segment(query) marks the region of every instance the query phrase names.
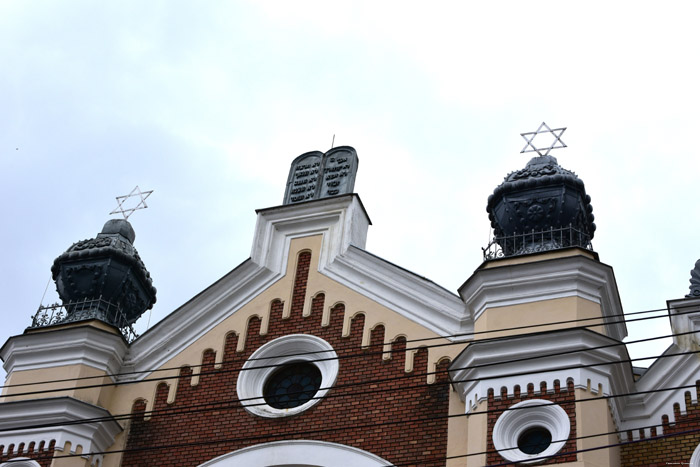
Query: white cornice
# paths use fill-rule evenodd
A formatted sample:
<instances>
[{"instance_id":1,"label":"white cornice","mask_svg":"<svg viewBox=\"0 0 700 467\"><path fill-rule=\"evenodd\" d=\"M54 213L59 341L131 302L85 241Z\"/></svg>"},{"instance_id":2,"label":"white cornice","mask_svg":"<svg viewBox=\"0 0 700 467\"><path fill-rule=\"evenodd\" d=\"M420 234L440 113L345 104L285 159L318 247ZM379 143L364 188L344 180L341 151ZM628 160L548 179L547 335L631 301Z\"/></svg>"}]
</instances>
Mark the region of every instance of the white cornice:
<instances>
[{"instance_id":1,"label":"white cornice","mask_svg":"<svg viewBox=\"0 0 700 467\"><path fill-rule=\"evenodd\" d=\"M75 453L78 446L82 447L82 453L105 452L114 442L116 436L123 430L107 410L69 397L54 398L10 402L0 404L0 445L4 445L4 454L12 443L16 446L23 442L27 447L32 441L38 446L43 441L46 446L54 439L56 448L62 449L67 441L71 443L71 453ZM92 423L71 423L76 421L95 418L100 420ZM101 458L101 456L93 456L93 463Z\"/></svg>"},{"instance_id":2,"label":"white cornice","mask_svg":"<svg viewBox=\"0 0 700 467\"><path fill-rule=\"evenodd\" d=\"M352 194L302 204L281 206L258 211L258 216L251 254L251 259L258 264L262 265L273 271L285 271L290 241L294 238L320 234L324 236L322 249L319 261L322 266L331 263L335 257L345 252L350 244L363 249L365 245L368 227L371 223L362 205L358 195Z\"/></svg>"},{"instance_id":3,"label":"white cornice","mask_svg":"<svg viewBox=\"0 0 700 467\"><path fill-rule=\"evenodd\" d=\"M602 312L607 321L621 321L622 309L612 268L602 263L584 256L571 256L477 270L458 291L465 302L474 321L478 319L487 309L573 296L580 297L601 305ZM606 331L613 339L622 340L627 334L625 323L606 323Z\"/></svg>"},{"instance_id":4,"label":"white cornice","mask_svg":"<svg viewBox=\"0 0 700 467\"><path fill-rule=\"evenodd\" d=\"M353 194L306 203L281 206L258 211L258 219L250 258L160 322L132 344L124 366L131 371L141 371L156 368L198 339L282 277L286 271L288 250L292 239L314 235L323 235L322 249L320 261L331 261L351 244L364 246L369 220L357 195ZM145 373L136 378L146 377Z\"/></svg>"},{"instance_id":5,"label":"white cornice","mask_svg":"<svg viewBox=\"0 0 700 467\"><path fill-rule=\"evenodd\" d=\"M618 341L586 329L579 328L473 342L449 366L450 377L459 395L466 403L467 413L474 409L477 403L486 399L491 388L498 397L503 386L511 397L517 384L524 394L529 383L535 384L535 392L539 391L539 382L547 382L547 390L552 393L555 379L559 381L562 388L566 386L567 380L572 379L575 387L586 389L590 386L592 392L597 394L599 386L603 386L601 396L631 392L634 387L630 365L625 345ZM616 422L620 420L624 402L612 397L610 403Z\"/></svg>"},{"instance_id":6,"label":"white cornice","mask_svg":"<svg viewBox=\"0 0 700 467\"><path fill-rule=\"evenodd\" d=\"M247 303L265 289L281 278L282 274L276 273L258 265L249 259L176 310L132 343L124 362L124 371L147 371L160 366ZM146 378L147 374L142 372L136 379Z\"/></svg>"},{"instance_id":7,"label":"white cornice","mask_svg":"<svg viewBox=\"0 0 700 467\"><path fill-rule=\"evenodd\" d=\"M323 238L319 262L319 272L442 335L450 335L473 332L473 325L460 298L433 283L372 255L362 250L370 221L357 195L353 194L294 205L287 205L258 211L258 219L250 259L245 262L160 322L132 344L125 362L126 370L137 371L156 368L196 340L282 277L286 270L291 239L321 234Z\"/></svg>"},{"instance_id":8,"label":"white cornice","mask_svg":"<svg viewBox=\"0 0 700 467\"><path fill-rule=\"evenodd\" d=\"M455 295L432 282L392 264L358 248L348 248L344 255L337 257L334 262L319 269L321 273L443 336L456 340L464 340L471 339L473 334L473 323L464 303Z\"/></svg>"},{"instance_id":9,"label":"white cornice","mask_svg":"<svg viewBox=\"0 0 700 467\"><path fill-rule=\"evenodd\" d=\"M92 367L111 375L120 372L123 357L126 352L127 345L122 337L86 324L81 326L59 328L42 332L34 332L11 337L0 350L0 357L4 362L4 368L8 374L19 371L40 369L59 366L80 364Z\"/></svg>"},{"instance_id":10,"label":"white cornice","mask_svg":"<svg viewBox=\"0 0 700 467\"><path fill-rule=\"evenodd\" d=\"M700 361L697 354L674 355L685 352L673 343L655 362L636 383L636 391L642 393L626 398L622 424L620 426L621 431L632 430L635 438L639 436L639 428L646 426L657 426L659 435L663 430L661 424L662 416L667 414L670 423L674 423L674 413L673 406L676 402L680 405L681 413L685 413L685 392L691 393L691 403L698 403L695 387L696 381L700 380ZM683 389L663 390L667 388L675 388L689 386Z\"/></svg>"},{"instance_id":11,"label":"white cornice","mask_svg":"<svg viewBox=\"0 0 700 467\"><path fill-rule=\"evenodd\" d=\"M684 298L686 299L671 300L667 301L672 330L674 334L673 341L679 347L686 350L695 350L700 349L700 298Z\"/></svg>"}]
</instances>

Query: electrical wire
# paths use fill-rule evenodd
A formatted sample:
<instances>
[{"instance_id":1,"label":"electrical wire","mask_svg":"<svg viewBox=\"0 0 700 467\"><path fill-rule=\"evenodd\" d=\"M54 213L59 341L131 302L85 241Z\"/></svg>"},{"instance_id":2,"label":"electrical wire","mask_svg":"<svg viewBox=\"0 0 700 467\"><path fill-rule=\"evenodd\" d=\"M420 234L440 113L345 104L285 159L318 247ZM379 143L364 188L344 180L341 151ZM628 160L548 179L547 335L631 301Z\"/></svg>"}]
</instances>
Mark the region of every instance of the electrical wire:
<instances>
[{"instance_id":1,"label":"electrical wire","mask_svg":"<svg viewBox=\"0 0 700 467\"><path fill-rule=\"evenodd\" d=\"M581 349L577 349L549 354L540 355L513 360L507 360L465 368L453 368L452 370L462 370L486 366L554 357L573 353L577 353L607 348L652 341L685 335L694 334L694 330L681 333L677 333L632 341L625 343L618 341L608 344ZM14 397L43 394L73 390L137 384L148 382L176 380L192 378L194 374L182 374L181 371L178 375L158 377L144 380L130 380L81 386L57 388L23 392L5 395ZM289 362L283 362L277 364L265 365L243 368L221 369L201 373L197 376L217 375L280 367ZM548 334L579 329L587 329L583 327L543 331L527 334L522 334L515 336L502 336L476 341L480 343L508 340L516 338L539 336L544 336ZM342 358L365 358L369 356L407 352L420 349L441 346L442 344L429 345L410 349L375 352L365 352L343 356ZM306 361L312 363L341 359L341 357L330 357ZM637 358L632 361L641 361L658 358L656 355L651 357ZM435 374L435 372L423 372L417 374L425 376ZM380 380L367 381L367 383L388 381L384 379ZM415 377L417 373L413 373L407 377ZM618 360L621 362L633 360ZM393 377L399 379L405 376ZM106 378L105 374L101 378Z\"/></svg>"},{"instance_id":2,"label":"electrical wire","mask_svg":"<svg viewBox=\"0 0 700 467\"><path fill-rule=\"evenodd\" d=\"M100 417L88 419L79 419L68 422L59 422L52 424L43 424L3 429L0 432L24 429L35 429L48 427L98 422L116 420L114 421L129 420L145 416L156 416L162 412L169 416L199 413L216 410L241 408L268 405L264 402L253 402L245 405L241 402L259 401L262 397L250 397L231 402L210 403L185 406L174 409L167 408L135 413L134 412L119 414L107 417ZM404 386L400 388L387 388L361 391L341 394L327 394L323 396L313 397L309 399L324 399L339 397L347 397L421 388L428 386L427 382L411 386ZM533 372L511 373L503 375L492 375L492 376L433 383L433 385L448 385L461 382L481 381L487 379L499 379L512 376L521 376L536 373L541 373L541 371ZM584 365L576 365L545 370L547 372L618 364L637 360L646 360L650 357L642 357L637 359L629 359L612 362L602 362ZM606 399L673 390L686 389L695 386L691 385L672 388L665 388L654 390L633 392L599 397ZM355 383L348 383L325 388L319 388L318 391L334 388L334 389L353 387L370 384L366 381ZM700 350L661 355L657 358L665 358L700 353ZM424 373L383 379L379 382L393 381L400 379L423 377ZM289 395L301 394L305 391L290 392ZM593 400L592 398L588 398L584 401Z\"/></svg>"},{"instance_id":3,"label":"electrical wire","mask_svg":"<svg viewBox=\"0 0 700 467\"><path fill-rule=\"evenodd\" d=\"M636 341L632 341L627 343L617 342L616 343L598 347L596 348L600 348L614 346L627 345L646 341L678 336L685 334L692 334L692 332L684 333L671 334L671 335L653 338L643 339ZM601 363L604 365L609 365L619 363L630 362L640 360L647 360L655 357L645 357L643 358L638 358L634 359L624 360L613 362L609 362ZM388 353L402 353L411 350L416 350L422 348L438 347L447 344L437 344L439 345L421 346L417 348L394 351L389 351ZM518 335L514 336L504 336L492 339L494 340L503 339L510 339L523 337L526 335ZM688 387L672 388L666 388L654 391L646 391L649 392L659 392L667 390L674 390L693 387L694 386L686 386ZM684 352L684 353L664 355L660 356L660 358L666 357L670 357L689 354L690 353L696 353L694 352ZM221 374L222 370L218 370L213 372L207 373L202 373L198 376L203 376L207 374ZM551 326L553 323L546 323L542 325L527 326L525 327L532 328L542 326ZM88 387L79 387L77 388L70 388L58 389L55 391L62 390L73 390L77 389L86 388ZM553 355L538 356L532 358L547 358L558 354L551 354ZM638 312L634 314L636 314L653 312L658 311L662 311L661 310L651 310L642 312ZM89 387L110 386L114 386L114 384L106 384L102 385L87 386ZM599 326L607 323L601 323L599 324L584 326L580 328L585 328L593 326ZM591 348L589 349L583 349L573 352L582 352L596 349L595 348ZM367 356L372 354L366 351L357 356ZM641 318L644 319L655 319L664 316L653 316L655 317ZM368 384L374 381L364 381L366 382L356 383L357 384ZM413 374L405 377L415 377L422 375ZM555 330L553 331L544 331L547 332L559 332L563 330ZM179 377L170 377L168 378L162 378L165 379L175 379ZM424 375L438 373L436 372L428 372ZM388 352L375 352L381 355ZM211 365L213 364L204 364L196 366L202 366ZM499 375L492 378L504 377L503 375ZM93 420L85 422L88 423L97 421L99 420ZM501 364L507 362L497 362L494 364ZM362 393L354 393L348 395L356 395ZM484 342L488 340L485 339L477 342ZM379 344L372 344L372 346L377 345L384 345L381 343ZM5 387L13 387L16 385L9 385ZM183 377L190 377L193 375L186 375ZM573 321L586 321L584 320L570 320ZM599 320L606 318L593 318ZM550 369L549 371L554 371L558 369ZM421 341L421 339L417 339L414 341ZM253 369L259 369L262 367L257 367ZM43 382L39 384L46 384L46 382ZM463 342L458 342L456 344L460 344ZM482 380L486 378L478 378ZM432 339L439 339L437 338L429 338ZM225 363L232 363L230 362L222 362ZM532 333L535 334L541 334L539 333ZM76 380L74 379L67 379L70 380ZM496 332L496 330L490 332ZM574 368L573 366L568 368ZM15 386L21 386L20 384ZM569 328L572 329L577 329L575 328ZM148 381L153 381L151 380L145 380ZM329 397L330 395L324 396ZM180 368L176 368L179 370Z\"/></svg>"},{"instance_id":4,"label":"electrical wire","mask_svg":"<svg viewBox=\"0 0 700 467\"><path fill-rule=\"evenodd\" d=\"M115 377L139 374L150 374L158 372L179 370L183 367L168 367L166 368L152 369L103 375L61 379L37 382L22 383L0 386L1 389L23 386L40 385L94 379L101 379L105 377ZM608 317L593 317L579 319L522 326L475 332L474 335L509 331L580 322L594 320L604 320ZM570 329L596 327L608 324L614 324L647 320L667 317L667 315L662 315L626 320L612 321L569 328ZM458 341L407 348L406 351L418 350L422 348L432 348L471 343L476 341ZM162 378L152 378L147 380L131 381L116 381L102 386L109 386L123 384L130 384L141 381L151 381L176 379L181 376L169 376ZM458 334L453 336L442 336L409 340L404 341L408 343L419 342L440 339L448 339L455 336L462 336ZM363 349L362 353L338 356L329 359L340 359L371 355L371 353ZM302 356L329 352L327 351L308 351L284 355L287 357ZM486 342L492 339L512 338L530 335L537 333L528 333L516 335L504 336L488 339L481 339L477 342ZM659 312L667 309L654 309L626 314L626 316ZM392 342L371 344L362 349L390 345ZM250 358L247 361L265 360L276 358L278 356ZM200 368L211 364L195 364L186 366L190 368ZM385 354L393 351L375 351L374 354ZM696 311L692 310L675 314L677 315L688 314ZM628 341L625 345L635 344L643 341ZM672 334L660 337L658 339L676 336ZM219 364L229 363L232 361L224 361ZM324 361L324 359L308 361ZM256 369L265 367L259 365ZM90 388L100 386L85 386ZM343 350L342 346L337 350Z\"/></svg>"},{"instance_id":5,"label":"electrical wire","mask_svg":"<svg viewBox=\"0 0 700 467\"><path fill-rule=\"evenodd\" d=\"M133 452L209 445L247 441L258 441L262 439L307 435L339 431L349 428L372 428L378 426L384 426L402 424L409 422L426 422L441 419L496 412L501 413L511 410L523 410L530 409L534 407L515 407L517 408L496 409L463 414L406 419L362 425L357 425L340 428L330 428L273 434L182 443L131 448L126 448L118 450L62 455L51 457L47 456L39 457L35 459L61 458L115 454ZM700 428L675 433L660 435L580 450L563 452L539 458L543 460L561 456L603 449L641 442L650 441L698 432ZM495 449L473 453L429 459L423 459L423 462L433 462L479 455L487 455L499 451ZM570 437L562 441L569 441L604 436L626 434L629 430L618 430L607 432L575 437ZM573 403L590 401L620 396L617 395L563 402L568 404ZM689 417L683 420L689 422L700 420L700 416L696 417ZM656 424L637 428L635 429L651 429L660 425ZM390 464L386 467L396 467L414 464L408 463L406 464ZM512 465L512 461L496 465L502 466ZM559 442L563 440L555 440L551 443ZM689 387L699 387L694 385ZM491 467L496 467L492 463Z\"/></svg>"}]
</instances>

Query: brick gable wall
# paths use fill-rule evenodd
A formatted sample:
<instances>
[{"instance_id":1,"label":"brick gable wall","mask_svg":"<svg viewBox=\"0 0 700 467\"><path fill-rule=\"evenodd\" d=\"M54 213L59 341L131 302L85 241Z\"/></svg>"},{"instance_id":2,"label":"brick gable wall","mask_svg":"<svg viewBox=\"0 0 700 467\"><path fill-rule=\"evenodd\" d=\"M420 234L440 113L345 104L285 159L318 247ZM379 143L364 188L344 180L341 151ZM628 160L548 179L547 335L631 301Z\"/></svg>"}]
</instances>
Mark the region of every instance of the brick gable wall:
<instances>
[{"instance_id":1,"label":"brick gable wall","mask_svg":"<svg viewBox=\"0 0 700 467\"><path fill-rule=\"evenodd\" d=\"M195 387L190 384L191 368L181 368L175 402L167 404L168 387L164 382L159 385L153 407L154 413L149 419L144 419L145 402L135 402L122 466L183 466L194 465L247 446L286 439L309 439L340 443L368 451L396 464L433 466L445 465L449 387L446 374L447 360L441 362L436 384L427 385L425 373L428 369L427 350L421 349L415 354L412 374L405 372L406 341L400 338L393 343L391 359L384 359L379 351L385 338L383 326L378 326L372 331L369 350L361 347L364 315L360 314L352 319L349 336L342 337L344 305L338 304L331 310L329 326L321 326L325 297L321 292L314 297L309 317L302 316L311 259L311 252L302 252L298 259L289 319L282 319L283 302L279 299L272 302L267 335L260 335L260 319L252 318L249 324L243 352L235 352L239 337L232 333L227 336L222 366L214 369L215 353L211 351L205 352L199 382ZM322 401L298 415L278 418L265 418L250 414L238 404L236 389L238 371L249 356L262 345L278 337L297 333L313 334L329 342L339 355L339 374L334 386ZM388 381L365 382L399 377Z\"/></svg>"}]
</instances>

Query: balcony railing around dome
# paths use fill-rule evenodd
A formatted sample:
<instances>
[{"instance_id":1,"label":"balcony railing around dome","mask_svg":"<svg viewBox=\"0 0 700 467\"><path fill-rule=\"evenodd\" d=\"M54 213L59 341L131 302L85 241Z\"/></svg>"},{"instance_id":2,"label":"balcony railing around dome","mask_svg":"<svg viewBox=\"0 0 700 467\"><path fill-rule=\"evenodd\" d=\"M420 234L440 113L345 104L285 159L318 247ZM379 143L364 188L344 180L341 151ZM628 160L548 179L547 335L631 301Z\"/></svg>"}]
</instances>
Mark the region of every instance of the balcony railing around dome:
<instances>
[{"instance_id":1,"label":"balcony railing around dome","mask_svg":"<svg viewBox=\"0 0 700 467\"><path fill-rule=\"evenodd\" d=\"M576 246L593 251L590 235L571 226L560 228L552 228L542 231L534 231L506 236L497 236L492 239L486 248L482 248L484 260L489 260L506 257L516 256Z\"/></svg>"},{"instance_id":2,"label":"balcony railing around dome","mask_svg":"<svg viewBox=\"0 0 700 467\"><path fill-rule=\"evenodd\" d=\"M99 298L97 299L88 299L60 304L56 303L48 306L40 306L37 312L32 318L32 324L29 328L38 328L92 319L97 319L117 327L127 342L132 343L138 336L128 322L120 307L106 300Z\"/></svg>"}]
</instances>

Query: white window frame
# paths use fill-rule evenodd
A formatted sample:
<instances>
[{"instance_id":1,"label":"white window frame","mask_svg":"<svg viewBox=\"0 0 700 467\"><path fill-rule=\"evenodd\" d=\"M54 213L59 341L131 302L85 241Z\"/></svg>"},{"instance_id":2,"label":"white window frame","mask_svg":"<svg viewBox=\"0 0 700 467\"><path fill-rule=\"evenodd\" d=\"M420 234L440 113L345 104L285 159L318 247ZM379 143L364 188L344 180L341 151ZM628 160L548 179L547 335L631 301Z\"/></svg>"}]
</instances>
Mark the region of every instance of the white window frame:
<instances>
[{"instance_id":1,"label":"white window frame","mask_svg":"<svg viewBox=\"0 0 700 467\"><path fill-rule=\"evenodd\" d=\"M291 440L266 443L248 447L223 455L202 464L198 467L232 467L236 466L257 467L292 466L334 467L340 465L356 467L385 467L393 464L392 463L361 449L345 445L315 440Z\"/></svg>"},{"instance_id":2,"label":"white window frame","mask_svg":"<svg viewBox=\"0 0 700 467\"><path fill-rule=\"evenodd\" d=\"M526 463L542 462L544 457L551 456L560 451L565 445L570 433L570 419L566 412L559 406L550 401L542 399L529 399L512 405L500 415L495 424L492 433L492 439L495 448L503 458L511 462ZM536 454L528 454L518 449L518 439L525 431L536 427L541 427L549 431L552 437L552 441L549 447L540 453Z\"/></svg>"},{"instance_id":3,"label":"white window frame","mask_svg":"<svg viewBox=\"0 0 700 467\"><path fill-rule=\"evenodd\" d=\"M280 337L269 342L257 349L243 365L237 381L237 395L242 404L247 411L258 416L273 418L295 415L308 409L319 402L334 384L338 375L339 367L338 356L330 344L321 338L312 335L302 334L295 334ZM264 386L272 374L284 365L299 362L308 362L314 365L320 370L322 378L320 388L311 400L297 407L281 409L275 408L267 404L263 397Z\"/></svg>"}]
</instances>

